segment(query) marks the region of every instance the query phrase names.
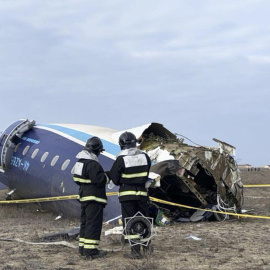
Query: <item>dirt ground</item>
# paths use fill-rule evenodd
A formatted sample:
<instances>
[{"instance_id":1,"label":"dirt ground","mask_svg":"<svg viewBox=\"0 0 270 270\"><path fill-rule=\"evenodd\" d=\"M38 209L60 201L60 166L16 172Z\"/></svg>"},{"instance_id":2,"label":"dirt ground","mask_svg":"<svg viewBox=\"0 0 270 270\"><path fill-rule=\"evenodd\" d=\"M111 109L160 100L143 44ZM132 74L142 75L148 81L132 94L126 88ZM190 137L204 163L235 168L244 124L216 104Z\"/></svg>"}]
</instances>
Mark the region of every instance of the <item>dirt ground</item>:
<instances>
[{"instance_id":1,"label":"dirt ground","mask_svg":"<svg viewBox=\"0 0 270 270\"><path fill-rule=\"evenodd\" d=\"M44 235L74 228L79 226L79 220L60 219L55 221L56 214L37 212L38 207L35 203L30 205L0 205L0 269L55 269L59 270L84 269L116 269L131 270L139 269L143 270L150 269L235 269L270 269L270 220L245 218L240 220L233 219L219 222L182 223L167 227L155 227L157 234L152 242L156 251L153 255L140 261L134 261L123 258L123 254L130 250L127 245L120 251L112 252L105 258L88 261L79 256L75 248L59 245L35 245L26 243L5 241L2 239L20 239L26 241L39 242ZM270 215L270 201L269 196L270 188L245 188L244 193L245 200L244 209L254 209L251 214ZM251 171L242 171L242 180L244 184L257 184L270 183L270 170ZM103 232L101 242L101 249L116 249L121 247L120 236L114 235L105 237ZM0 191L0 199L5 199L5 191ZM187 239L191 235L201 238L201 240ZM72 239L71 244L77 246L78 242ZM108 228L104 226L103 231Z\"/></svg>"}]
</instances>

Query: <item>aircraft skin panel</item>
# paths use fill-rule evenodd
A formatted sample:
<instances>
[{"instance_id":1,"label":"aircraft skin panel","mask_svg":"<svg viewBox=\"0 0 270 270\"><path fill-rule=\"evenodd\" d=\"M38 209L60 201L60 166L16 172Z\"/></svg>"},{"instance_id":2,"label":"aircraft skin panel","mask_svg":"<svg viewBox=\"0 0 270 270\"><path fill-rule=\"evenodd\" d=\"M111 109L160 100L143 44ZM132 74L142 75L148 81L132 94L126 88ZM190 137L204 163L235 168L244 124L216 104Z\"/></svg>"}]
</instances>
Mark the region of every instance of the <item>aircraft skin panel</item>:
<instances>
[{"instance_id":1,"label":"aircraft skin panel","mask_svg":"<svg viewBox=\"0 0 270 270\"><path fill-rule=\"evenodd\" d=\"M82 144L49 130L41 128L34 128L24 133L19 141L20 145L17 152L14 152L7 170L5 173L0 173L0 180L11 189L17 189L17 195L21 198L34 198L56 196L74 195L78 193L78 187L73 180L72 169L77 160L76 156L78 152L82 150ZM61 214L75 217L79 217L80 213L80 203L75 200L68 200L45 203L47 207ZM120 207L118 200L118 196L108 197L108 204L104 211L104 219L107 220L115 217L121 214ZM109 170L114 160L105 155L101 154L98 159L105 170ZM66 134L78 140L78 138L87 140L91 136L88 134L82 134L75 130L64 130ZM68 158L70 161L68 167L63 171L61 167ZM57 154L59 158L54 166L51 166L51 161ZM118 186L111 189L107 188L107 192L114 192L118 191ZM44 162L40 161L45 152L49 153ZM24 149L30 145L29 151L23 156ZM32 159L32 153L39 148L37 155ZM120 151L119 146L117 151Z\"/></svg>"},{"instance_id":2,"label":"aircraft skin panel","mask_svg":"<svg viewBox=\"0 0 270 270\"><path fill-rule=\"evenodd\" d=\"M115 157L120 151L120 149L118 143L117 144L107 140L108 139L104 139L104 137L110 137L102 135L104 132L103 128L100 134L97 132L93 133L89 133L83 132L79 130L71 128L58 125L46 124L42 124L44 125L35 126L35 128L41 128L49 130L78 143L78 144L85 145L86 141L90 138L94 136L97 136L102 140L105 150L102 154L107 156L112 159L115 159Z\"/></svg>"},{"instance_id":3,"label":"aircraft skin panel","mask_svg":"<svg viewBox=\"0 0 270 270\"><path fill-rule=\"evenodd\" d=\"M7 188L5 185L0 182L0 190L3 190Z\"/></svg>"},{"instance_id":4,"label":"aircraft skin panel","mask_svg":"<svg viewBox=\"0 0 270 270\"><path fill-rule=\"evenodd\" d=\"M150 122L149 124L147 124L136 127L125 130L119 131L114 132L112 135L113 140L118 143L119 138L122 133L126 131L133 133L136 137L137 138L138 138L142 135L143 131L147 129L151 124Z\"/></svg>"},{"instance_id":5,"label":"aircraft skin panel","mask_svg":"<svg viewBox=\"0 0 270 270\"><path fill-rule=\"evenodd\" d=\"M88 135L95 134L95 136L97 136L101 137L106 140L110 141L117 144L118 142L118 137L116 141L111 138L111 134L113 134L118 131L110 128L109 128L97 126L81 124L75 124L55 123L47 123L45 124L40 124L38 125L45 126L56 126L70 129L75 130L80 132L90 134Z\"/></svg>"}]
</instances>

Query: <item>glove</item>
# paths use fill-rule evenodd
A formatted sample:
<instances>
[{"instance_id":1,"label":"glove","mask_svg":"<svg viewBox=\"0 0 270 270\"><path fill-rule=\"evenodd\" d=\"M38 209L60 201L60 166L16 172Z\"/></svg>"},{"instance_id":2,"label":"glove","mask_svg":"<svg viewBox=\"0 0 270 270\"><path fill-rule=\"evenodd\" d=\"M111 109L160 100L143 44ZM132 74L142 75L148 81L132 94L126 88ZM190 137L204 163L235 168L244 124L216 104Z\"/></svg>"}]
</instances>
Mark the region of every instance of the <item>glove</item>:
<instances>
[{"instance_id":1,"label":"glove","mask_svg":"<svg viewBox=\"0 0 270 270\"><path fill-rule=\"evenodd\" d=\"M145 188L148 189L151 185L151 184L153 181L153 179L148 179L148 180L145 184Z\"/></svg>"},{"instance_id":2,"label":"glove","mask_svg":"<svg viewBox=\"0 0 270 270\"><path fill-rule=\"evenodd\" d=\"M158 174L151 172L149 173L149 177L150 179L148 180L152 180L149 186L150 186L152 182L154 182L152 186L151 187L157 188L155 187L160 187L160 182L161 176Z\"/></svg>"}]
</instances>

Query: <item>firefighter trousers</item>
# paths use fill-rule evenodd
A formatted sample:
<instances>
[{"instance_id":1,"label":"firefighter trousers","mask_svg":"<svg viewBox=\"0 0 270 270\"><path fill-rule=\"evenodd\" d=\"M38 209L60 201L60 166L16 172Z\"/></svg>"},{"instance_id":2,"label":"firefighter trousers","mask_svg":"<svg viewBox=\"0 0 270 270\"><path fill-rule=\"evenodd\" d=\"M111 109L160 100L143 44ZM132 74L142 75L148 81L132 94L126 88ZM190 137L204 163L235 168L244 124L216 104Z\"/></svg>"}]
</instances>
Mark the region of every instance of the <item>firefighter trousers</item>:
<instances>
[{"instance_id":1,"label":"firefighter trousers","mask_svg":"<svg viewBox=\"0 0 270 270\"><path fill-rule=\"evenodd\" d=\"M150 216L149 215L149 200L132 200L128 201L123 201L121 202L122 216L122 221L125 229L125 218L132 217L139 212L145 216L146 217ZM139 253L140 251L140 245L136 245L131 248L131 250L134 252Z\"/></svg>"},{"instance_id":2,"label":"firefighter trousers","mask_svg":"<svg viewBox=\"0 0 270 270\"><path fill-rule=\"evenodd\" d=\"M79 253L86 255L94 255L98 253L98 249L102 227L103 217L103 213L104 205L96 202L82 202L81 205L81 220L79 246Z\"/></svg>"}]
</instances>

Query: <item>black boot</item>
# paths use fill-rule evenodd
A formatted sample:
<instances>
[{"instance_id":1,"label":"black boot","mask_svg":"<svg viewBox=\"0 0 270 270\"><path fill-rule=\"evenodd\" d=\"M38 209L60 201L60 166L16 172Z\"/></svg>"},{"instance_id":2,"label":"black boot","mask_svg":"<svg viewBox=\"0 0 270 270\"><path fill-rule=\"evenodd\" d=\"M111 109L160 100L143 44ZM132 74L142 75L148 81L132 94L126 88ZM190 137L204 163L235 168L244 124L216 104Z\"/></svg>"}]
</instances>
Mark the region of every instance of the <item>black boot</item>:
<instances>
[{"instance_id":1,"label":"black boot","mask_svg":"<svg viewBox=\"0 0 270 270\"><path fill-rule=\"evenodd\" d=\"M147 246L143 246L143 252L145 256L149 256L153 254L154 249L152 245L150 244Z\"/></svg>"},{"instance_id":2,"label":"black boot","mask_svg":"<svg viewBox=\"0 0 270 270\"><path fill-rule=\"evenodd\" d=\"M99 250L97 254L93 255L92 254L92 259L100 258L104 257L109 253L107 251Z\"/></svg>"},{"instance_id":3,"label":"black boot","mask_svg":"<svg viewBox=\"0 0 270 270\"><path fill-rule=\"evenodd\" d=\"M109 253L106 251L98 250L96 249L91 252L87 252L89 253L85 254L86 257L85 258L86 260L90 260L104 257Z\"/></svg>"},{"instance_id":4,"label":"black boot","mask_svg":"<svg viewBox=\"0 0 270 270\"><path fill-rule=\"evenodd\" d=\"M84 256L84 248L83 247L79 247L79 254L82 256Z\"/></svg>"},{"instance_id":5,"label":"black boot","mask_svg":"<svg viewBox=\"0 0 270 270\"><path fill-rule=\"evenodd\" d=\"M126 258L133 259L142 259L142 256L140 252L140 245L135 245L137 246L132 246L131 248L131 252L129 253L124 254L125 259Z\"/></svg>"}]
</instances>

